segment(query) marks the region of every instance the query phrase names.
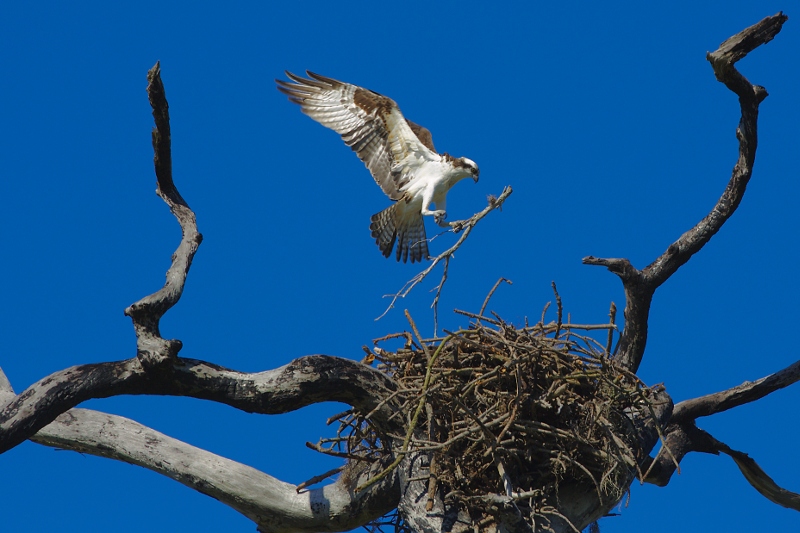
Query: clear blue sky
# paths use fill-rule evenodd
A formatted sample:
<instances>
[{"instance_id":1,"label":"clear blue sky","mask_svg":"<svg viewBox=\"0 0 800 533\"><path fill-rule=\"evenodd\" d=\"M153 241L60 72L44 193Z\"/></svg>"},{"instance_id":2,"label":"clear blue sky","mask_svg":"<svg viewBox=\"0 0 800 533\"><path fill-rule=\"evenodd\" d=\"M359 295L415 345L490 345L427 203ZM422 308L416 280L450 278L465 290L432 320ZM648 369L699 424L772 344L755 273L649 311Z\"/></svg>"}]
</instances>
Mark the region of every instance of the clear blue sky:
<instances>
[{"instance_id":1,"label":"clear blue sky","mask_svg":"<svg viewBox=\"0 0 800 533\"><path fill-rule=\"evenodd\" d=\"M371 88L396 100L407 117L431 129L438 150L472 158L482 168L479 185L464 181L449 194L449 218L465 218L485 206L487 196L515 187L503 210L484 219L452 262L440 306L440 324L450 329L467 323L450 309L477 310L499 276L515 282L497 291L489 307L515 323L538 318L555 281L574 323L604 322L611 301L625 305L620 280L603 269L580 265L582 256L626 257L641 269L705 215L719 198L737 157L738 99L715 79L704 54L730 35L782 9L791 17L776 39L738 64L742 73L771 93L761 106L756 170L739 211L709 244L658 291L652 305L649 342L640 375L648 384L663 382L676 401L714 392L775 372L797 360L799 183L797 177L800 14L797 3L726 1L668 4L555 3L454 2L431 7L430 3L247 2L10 2L0 16L3 182L0 210L3 247L0 363L18 392L53 371L84 363L134 357L134 332L122 309L160 287L180 235L178 226L154 191L150 109L145 91L147 70L160 59L172 118L174 180L197 216L204 241L194 261L183 298L162 321L162 334L184 341L183 354L247 372L275 368L301 355L321 353L358 359L371 339L407 328L401 312L407 307L426 333L432 333L431 278L377 323L391 294L420 269L382 258L368 232L369 216L389 205L362 165L334 134L304 116L274 89L274 78L306 69ZM254 531L255 525L220 503L139 467L26 443L0 457L0 513L3 531ZM255 416L189 398L123 397L90 402L84 406L130 417L165 433L297 483L336 466L303 445L325 433L324 420L341 406L323 405L280 417ZM767 501L748 485L729 458L692 454L667 488L634 485L629 506L600 524L604 533L631 532L795 530L800 516ZM800 492L800 465L797 461L799 386L698 423L723 442L752 455L779 484ZM449 234L432 242L432 253L441 252L456 239Z\"/></svg>"}]
</instances>

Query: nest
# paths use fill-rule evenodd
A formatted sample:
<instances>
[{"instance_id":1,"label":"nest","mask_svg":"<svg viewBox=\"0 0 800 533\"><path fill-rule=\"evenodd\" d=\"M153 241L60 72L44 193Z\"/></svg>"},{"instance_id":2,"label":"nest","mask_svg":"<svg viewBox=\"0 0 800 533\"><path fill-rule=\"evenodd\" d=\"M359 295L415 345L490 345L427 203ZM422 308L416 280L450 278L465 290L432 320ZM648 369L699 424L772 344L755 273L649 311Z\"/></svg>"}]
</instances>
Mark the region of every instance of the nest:
<instances>
[{"instance_id":1,"label":"nest","mask_svg":"<svg viewBox=\"0 0 800 533\"><path fill-rule=\"evenodd\" d=\"M624 494L643 455L637 446L634 423L652 414L652 389L645 387L635 375L614 366L609 359L614 327L613 323L591 326L563 323L559 299L557 321L516 327L498 317L455 311L473 319L469 328L447 333L446 337L421 340L408 313L416 339L408 332L375 340L376 345L393 337L405 338L404 346L396 351L374 348L368 355L401 386L394 401L405 432L396 434L378 433L369 422L370 413L348 411L330 419L341 423L336 438L322 439L315 449L351 459L350 464L369 463L391 451L398 460L355 490L362 490L391 471L408 452L426 452L432 459L420 481L427 483L430 510L434 497L443 497L446 505L456 504L468 511L480 529L496 521L498 496L513 501L524 517L539 527L557 514L559 487L565 480L577 480L594 489L601 502L617 502ZM608 340L604 347L588 334L593 330L608 330Z\"/></svg>"}]
</instances>

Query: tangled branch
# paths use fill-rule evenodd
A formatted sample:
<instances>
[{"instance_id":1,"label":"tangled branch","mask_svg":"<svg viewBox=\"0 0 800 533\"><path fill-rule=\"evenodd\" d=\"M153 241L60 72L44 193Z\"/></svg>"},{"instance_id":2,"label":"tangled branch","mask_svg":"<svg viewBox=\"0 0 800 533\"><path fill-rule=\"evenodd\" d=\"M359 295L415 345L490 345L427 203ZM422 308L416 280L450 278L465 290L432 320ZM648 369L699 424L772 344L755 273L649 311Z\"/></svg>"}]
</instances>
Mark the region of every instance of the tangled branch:
<instances>
[{"instance_id":1,"label":"tangled branch","mask_svg":"<svg viewBox=\"0 0 800 533\"><path fill-rule=\"evenodd\" d=\"M615 503L624 494L632 478L629 472L637 470L649 450L643 450L636 426L643 420L653 420L652 408L661 387L647 388L633 373L614 364L606 345L589 336L589 330L617 330L613 323L587 326L565 323L559 298L557 321L517 327L499 318L461 311L455 312L474 319L469 328L450 332L444 337L421 339L412 318L407 314L414 336L406 335L403 347L393 351L377 348L371 352L379 367L400 386L393 402L398 408L392 416L404 423L403 432L388 432L371 423L371 413L353 409L333 418L341 424L335 439L323 439L314 448L332 455L348 455L352 464L369 464L382 455L393 454L395 462L354 490L361 491L388 475L411 452L428 454L431 459L426 476L415 480L428 482L428 511L436 499L468 510L479 527L502 520L500 500L514 507L529 524L546 518L555 507L560 482L564 479L583 479L602 503Z\"/></svg>"}]
</instances>

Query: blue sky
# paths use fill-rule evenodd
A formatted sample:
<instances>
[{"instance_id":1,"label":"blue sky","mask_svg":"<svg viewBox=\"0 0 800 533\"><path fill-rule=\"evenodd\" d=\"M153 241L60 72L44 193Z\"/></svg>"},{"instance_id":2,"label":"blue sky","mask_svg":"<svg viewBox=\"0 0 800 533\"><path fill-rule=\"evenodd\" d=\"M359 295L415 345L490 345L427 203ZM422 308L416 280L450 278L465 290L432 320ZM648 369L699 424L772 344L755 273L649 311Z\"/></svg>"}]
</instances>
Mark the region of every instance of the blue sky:
<instances>
[{"instance_id":1,"label":"blue sky","mask_svg":"<svg viewBox=\"0 0 800 533\"><path fill-rule=\"evenodd\" d=\"M373 89L395 99L407 117L431 129L437 149L478 162L481 181L460 183L449 195L449 218L467 218L507 185L515 189L502 211L488 215L453 259L439 309L442 327L467 326L452 308L477 311L490 288L501 275L515 282L499 288L488 307L514 323L538 319L555 282L574 323L603 323L611 301L625 305L620 280L603 269L580 265L582 256L625 257L643 268L709 211L726 185L737 156L738 99L715 79L705 56L725 38L782 9L791 17L779 36L738 64L741 73L771 93L761 106L757 166L741 207L719 234L655 294L650 317L649 344L639 375L649 384L663 382L676 401L722 390L782 369L798 359L794 331L798 322L797 171L800 27L792 3L727 1L661 4L578 2L546 6L493 2L412 3L128 2L15 2L0 9L3 182L0 211L3 242L0 364L18 392L53 371L78 364L129 358L136 354L133 330L122 309L160 287L181 233L155 189L145 72L160 59L172 120L174 177L205 238L192 267L183 298L162 320L162 334L184 341L183 355L247 372L276 368L301 355L320 353L360 359L369 340L407 328L402 310L407 308L425 333L432 333L431 292L440 278L429 279L379 322L389 295L420 269L382 258L368 232L369 216L389 205L360 162L333 133L308 119L275 90L273 78L307 69ZM0 511L5 531L155 531L254 531L254 524L223 505L140 467L26 443L0 457ZM215 404L185 398L117 397L83 405L134 419L163 432L297 484L338 464L304 447L325 433L324 420L341 407L327 404L280 417L249 415ZM729 458L692 454L667 488L633 485L629 506L601 523L603 533L695 531L793 530L799 515L767 501L748 485ZM758 402L698 422L720 440L751 455L780 485L800 492L796 414L800 389L797 385ZM448 234L432 242L432 254L446 249L456 238Z\"/></svg>"}]
</instances>

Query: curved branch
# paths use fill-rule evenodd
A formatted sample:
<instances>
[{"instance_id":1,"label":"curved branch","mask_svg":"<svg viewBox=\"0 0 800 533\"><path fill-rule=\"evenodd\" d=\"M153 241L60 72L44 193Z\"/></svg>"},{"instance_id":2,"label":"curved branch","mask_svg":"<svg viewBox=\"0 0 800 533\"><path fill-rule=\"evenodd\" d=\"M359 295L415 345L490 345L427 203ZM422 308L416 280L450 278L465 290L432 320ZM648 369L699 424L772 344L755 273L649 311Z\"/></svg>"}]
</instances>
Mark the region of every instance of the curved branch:
<instances>
[{"instance_id":1,"label":"curved branch","mask_svg":"<svg viewBox=\"0 0 800 533\"><path fill-rule=\"evenodd\" d=\"M736 134L739 141L739 157L727 186L721 197L709 214L694 227L669 246L663 254L641 271L631 266L627 259L600 259L590 256L583 259L584 264L605 266L621 278L626 296L625 327L619 343L617 361L633 372L637 370L644 354L647 335L647 322L651 300L656 289L662 284L706 244L736 210L743 196L753 168L757 144L757 128L758 106L768 94L763 87L751 85L734 67L734 63L757 47L770 41L777 34L788 17L779 12L746 29L722 43L717 51L708 54L707 58L712 64L716 78L738 95L742 114Z\"/></svg>"},{"instance_id":2,"label":"curved branch","mask_svg":"<svg viewBox=\"0 0 800 533\"><path fill-rule=\"evenodd\" d=\"M665 446L669 447L671 454L675 459L667 458L667 454L660 453L654 460L650 461L649 474L644 481L661 486L666 486L677 468L676 461L680 462L686 454L693 451L719 455L720 451L731 457L747 480L756 490L771 501L784 507L800 511L800 495L782 488L775 483L760 467L756 462L745 453L734 450L716 439L707 432L696 427L693 420L682 424L673 424L668 428Z\"/></svg>"},{"instance_id":3,"label":"curved branch","mask_svg":"<svg viewBox=\"0 0 800 533\"><path fill-rule=\"evenodd\" d=\"M155 375L142 369L136 358L123 361L76 366L53 374L39 381L17 396L0 411L0 453L21 443L66 411L88 399L140 394L186 396L223 403L247 412L273 414L289 412L311 404L327 401L339 401L369 412L377 408L372 420L379 425L392 414L392 405L381 402L396 390L397 385L382 372L355 361L324 355L314 355L299 358L280 368L257 373L242 373L198 360L184 359L172 368L169 376Z\"/></svg>"},{"instance_id":4,"label":"curved branch","mask_svg":"<svg viewBox=\"0 0 800 533\"><path fill-rule=\"evenodd\" d=\"M671 422L676 423L691 421L699 417L707 416L755 401L775 391L788 386L800 380L800 360L786 368L768 376L752 382L745 382L740 385L727 390L680 402L676 406Z\"/></svg>"},{"instance_id":5,"label":"curved branch","mask_svg":"<svg viewBox=\"0 0 800 533\"><path fill-rule=\"evenodd\" d=\"M744 453L732 449L695 425L695 418L712 415L762 398L775 391L788 386L800 380L800 360L784 369L753 382L747 382L727 390L678 403L665 433L664 447L655 458L644 462L643 468L649 472L644 481L665 487L669 482L679 463L688 452L710 453L717 455L721 452L730 456L736 463L742 473L751 485L769 500L785 507L800 511L800 495L791 492L780 487L764 472L756 462ZM665 447L669 450L670 454L662 453Z\"/></svg>"},{"instance_id":6,"label":"curved branch","mask_svg":"<svg viewBox=\"0 0 800 533\"><path fill-rule=\"evenodd\" d=\"M212 497L233 508L258 524L260 531L274 533L293 532L344 531L358 527L389 512L396 507L400 494L397 476L387 478L370 489L356 494L341 481L321 488L298 492L295 485L283 482L253 468L184 443L123 417L82 409L72 409L41 430L31 440L37 443L113 459L141 466L171 478L197 491Z\"/></svg>"},{"instance_id":7,"label":"curved branch","mask_svg":"<svg viewBox=\"0 0 800 533\"><path fill-rule=\"evenodd\" d=\"M202 240L202 236L198 231L194 213L179 193L172 179L171 154L171 140L168 107L163 84L160 77L160 62L155 65L148 73L148 85L147 89L156 125L152 133L152 140L154 151L154 163L158 186L156 192L168 205L181 226L182 234L181 242L172 257L172 264L166 275L166 282L163 288L133 304L125 310L125 314L132 318L137 338L137 355L145 368L168 367L170 362L174 361L183 344L177 340L166 340L161 337L159 330L159 320L180 299L192 260Z\"/></svg>"}]
</instances>

